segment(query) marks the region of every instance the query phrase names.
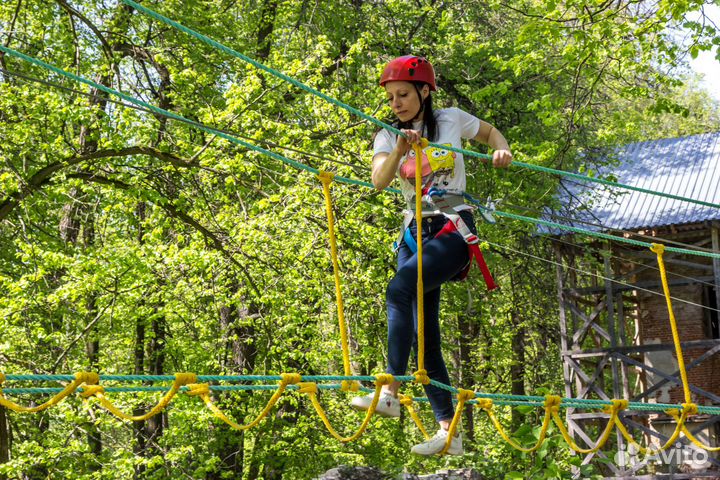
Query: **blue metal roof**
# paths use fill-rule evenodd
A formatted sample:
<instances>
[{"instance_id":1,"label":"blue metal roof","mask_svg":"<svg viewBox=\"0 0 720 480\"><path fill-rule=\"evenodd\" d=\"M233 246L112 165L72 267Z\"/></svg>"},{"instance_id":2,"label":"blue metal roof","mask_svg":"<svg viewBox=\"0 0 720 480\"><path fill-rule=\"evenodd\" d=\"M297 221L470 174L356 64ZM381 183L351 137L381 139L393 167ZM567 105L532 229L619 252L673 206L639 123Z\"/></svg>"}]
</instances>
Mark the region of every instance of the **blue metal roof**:
<instances>
[{"instance_id":1,"label":"blue metal roof","mask_svg":"<svg viewBox=\"0 0 720 480\"><path fill-rule=\"evenodd\" d=\"M616 150L613 154L620 164L603 168L599 173L605 175L609 173L615 176L617 182L652 190L720 204L720 132L715 132L685 137L629 144ZM596 183L587 183L565 178L561 182L559 197L562 206L559 211L546 211L567 217L564 221L547 214L545 218L552 221L592 230L635 230L656 227L694 223L709 220L720 220L720 209L624 189L607 187ZM587 225L585 221L603 227ZM568 233L557 231L552 233Z\"/></svg>"}]
</instances>

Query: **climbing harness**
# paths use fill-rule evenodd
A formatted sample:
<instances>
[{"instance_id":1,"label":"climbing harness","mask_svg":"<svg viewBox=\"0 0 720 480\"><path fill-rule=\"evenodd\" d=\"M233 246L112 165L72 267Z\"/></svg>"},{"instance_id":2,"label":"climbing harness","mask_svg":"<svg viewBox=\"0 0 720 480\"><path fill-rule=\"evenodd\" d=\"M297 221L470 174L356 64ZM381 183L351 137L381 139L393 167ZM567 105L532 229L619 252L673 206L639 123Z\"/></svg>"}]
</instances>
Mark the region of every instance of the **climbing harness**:
<instances>
[{"instance_id":1,"label":"climbing harness","mask_svg":"<svg viewBox=\"0 0 720 480\"><path fill-rule=\"evenodd\" d=\"M448 194L446 190L431 187L424 189L422 199L424 210L429 215L444 215L448 220L442 229L436 234L434 238L457 232L462 236L468 247L469 260L467 264L453 280L461 281L467 278L474 259L480 269L488 290L493 290L498 287L485 261L479 246L479 238L471 232L455 207L465 205L464 196ZM409 208L404 211L403 227L399 239L394 243L394 247L397 251L402 240L413 253L417 253L417 242L409 228L415 213Z\"/></svg>"}]
</instances>

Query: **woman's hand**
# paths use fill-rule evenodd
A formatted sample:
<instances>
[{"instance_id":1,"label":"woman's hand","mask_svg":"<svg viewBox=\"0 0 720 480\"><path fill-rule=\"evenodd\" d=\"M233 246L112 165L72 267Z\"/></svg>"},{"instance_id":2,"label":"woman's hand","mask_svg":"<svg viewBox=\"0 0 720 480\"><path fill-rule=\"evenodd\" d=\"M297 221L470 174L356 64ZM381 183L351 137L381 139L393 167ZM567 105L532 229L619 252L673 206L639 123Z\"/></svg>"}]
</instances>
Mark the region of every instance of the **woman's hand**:
<instances>
[{"instance_id":1,"label":"woman's hand","mask_svg":"<svg viewBox=\"0 0 720 480\"><path fill-rule=\"evenodd\" d=\"M498 168L504 168L508 167L511 163L513 158L512 154L509 150L505 149L501 149L493 152L492 163L493 167Z\"/></svg>"},{"instance_id":2,"label":"woman's hand","mask_svg":"<svg viewBox=\"0 0 720 480\"><path fill-rule=\"evenodd\" d=\"M398 136L398 140L397 143L396 148L402 156L407 152L412 144L420 144L422 136L420 131L416 130L408 129L401 129L401 131L406 137Z\"/></svg>"}]
</instances>

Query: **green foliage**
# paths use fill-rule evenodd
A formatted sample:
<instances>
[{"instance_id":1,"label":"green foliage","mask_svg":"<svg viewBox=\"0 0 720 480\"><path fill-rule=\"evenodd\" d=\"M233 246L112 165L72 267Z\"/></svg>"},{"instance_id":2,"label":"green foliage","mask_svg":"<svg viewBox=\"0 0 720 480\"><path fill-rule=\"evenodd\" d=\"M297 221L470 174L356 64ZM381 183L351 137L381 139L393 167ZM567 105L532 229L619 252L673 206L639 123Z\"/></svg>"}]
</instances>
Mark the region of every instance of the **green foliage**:
<instances>
[{"instance_id":1,"label":"green foliage","mask_svg":"<svg viewBox=\"0 0 720 480\"><path fill-rule=\"evenodd\" d=\"M184 124L3 73L0 82L0 372L68 373L81 370L128 374L191 371L201 374L301 372L307 374L341 373L342 364L322 193L317 179ZM517 159L564 169L595 170L583 153L630 141L719 129L718 109L697 87L667 73L682 63L682 49L666 31L682 24L694 34L691 56L718 42L717 32L698 22L683 22L698 2L670 2L601 6L578 1L463 2L263 1L172 1L144 3L176 20L370 114L386 119L391 114L376 83L383 62L407 51L428 55L439 73L438 107L457 105L493 123L508 137ZM377 466L389 472L425 472L445 466L475 466L488 478L566 478L575 466L588 478L602 467L580 466L555 432L537 454L521 455L502 443L486 420L478 420L463 458L413 459L407 451L421 437L409 421L372 420L368 433L352 444L342 445L326 434L307 400L290 394L258 428L241 435L216 421L197 399L178 397L159 424L129 425L74 398L40 416L7 415L12 435L10 461L0 465L0 478L309 478L340 464ZM348 177L369 180L369 142L375 128L318 99L115 2L26 0L0 3L0 41L16 49L198 121L234 132L237 136L307 164ZM479 226L494 273L504 288L488 296L476 271L468 283L447 285L443 295L444 340L454 385L504 393L516 379L530 393L562 391L553 266L520 256L516 250L550 260L553 254L528 224L504 223ZM390 246L398 226L399 198L343 185L332 186L354 372L381 373L385 365L384 291L395 265ZM500 172L468 159L468 191L537 213L551 198L558 180L515 169ZM218 393L219 405L240 422L253 419L270 394ZM352 432L363 418L347 409L349 393L322 393L321 398L338 430ZM1 68L89 93L81 87L5 55L0 60ZM537 410L503 418L523 443L537 438ZM149 408L158 396L121 394L112 397L126 410ZM101 450L94 450L88 435L101 438ZM421 413L428 426L434 423L428 408ZM40 400L24 395L22 403Z\"/></svg>"}]
</instances>

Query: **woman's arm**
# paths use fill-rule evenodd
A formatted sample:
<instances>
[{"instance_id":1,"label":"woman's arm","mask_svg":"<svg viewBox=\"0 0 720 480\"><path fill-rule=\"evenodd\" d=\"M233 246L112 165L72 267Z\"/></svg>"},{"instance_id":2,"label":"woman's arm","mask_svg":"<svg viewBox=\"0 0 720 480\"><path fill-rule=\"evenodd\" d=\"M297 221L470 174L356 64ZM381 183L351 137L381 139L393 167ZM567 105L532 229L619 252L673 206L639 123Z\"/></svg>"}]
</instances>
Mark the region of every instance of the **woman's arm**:
<instances>
[{"instance_id":1,"label":"woman's arm","mask_svg":"<svg viewBox=\"0 0 720 480\"><path fill-rule=\"evenodd\" d=\"M408 137L399 136L395 147L391 153L382 152L377 154L373 157L371 179L373 184L377 190L382 190L389 186L396 174L399 163L402 158L407 152L411 143L420 143L421 135L419 131L402 129L401 131Z\"/></svg>"},{"instance_id":2,"label":"woman's arm","mask_svg":"<svg viewBox=\"0 0 720 480\"><path fill-rule=\"evenodd\" d=\"M500 131L490 124L481 120L478 132L473 139L479 142L489 146L494 150L492 162L494 167L503 168L509 166L512 160L512 154L509 146L506 140Z\"/></svg>"}]
</instances>

